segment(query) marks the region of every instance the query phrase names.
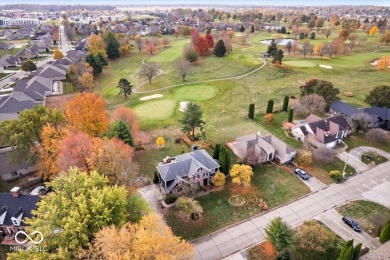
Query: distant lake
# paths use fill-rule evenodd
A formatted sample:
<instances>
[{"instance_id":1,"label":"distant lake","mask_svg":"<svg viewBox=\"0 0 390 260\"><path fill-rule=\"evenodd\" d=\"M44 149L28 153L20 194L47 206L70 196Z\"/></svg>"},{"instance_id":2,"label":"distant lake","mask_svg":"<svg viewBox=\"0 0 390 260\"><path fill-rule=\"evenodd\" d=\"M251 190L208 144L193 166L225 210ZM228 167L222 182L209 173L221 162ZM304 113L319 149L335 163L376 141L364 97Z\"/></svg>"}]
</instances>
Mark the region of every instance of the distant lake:
<instances>
[{"instance_id":1,"label":"distant lake","mask_svg":"<svg viewBox=\"0 0 390 260\"><path fill-rule=\"evenodd\" d=\"M291 45L292 44L297 41L293 40L295 39L278 39L280 40L275 40L277 44L277 45L286 46L289 41L291 41ZM271 44L271 41L273 40L264 40L259 42L266 44Z\"/></svg>"}]
</instances>

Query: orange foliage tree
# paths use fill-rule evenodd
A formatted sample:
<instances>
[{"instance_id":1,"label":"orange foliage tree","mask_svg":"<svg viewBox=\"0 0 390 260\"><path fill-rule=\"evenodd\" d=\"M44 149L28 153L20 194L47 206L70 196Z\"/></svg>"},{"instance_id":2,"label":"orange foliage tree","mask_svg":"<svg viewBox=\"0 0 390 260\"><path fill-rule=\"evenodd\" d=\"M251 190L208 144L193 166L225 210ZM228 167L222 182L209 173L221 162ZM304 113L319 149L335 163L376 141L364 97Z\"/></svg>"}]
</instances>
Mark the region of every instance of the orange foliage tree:
<instances>
[{"instance_id":1,"label":"orange foliage tree","mask_svg":"<svg viewBox=\"0 0 390 260\"><path fill-rule=\"evenodd\" d=\"M118 106L111 114L110 118L110 122L113 123L117 121L121 120L127 123L131 130L131 132L134 138L137 139L139 132L139 125L138 118L136 114L132 109L124 107L125 106Z\"/></svg>"},{"instance_id":2,"label":"orange foliage tree","mask_svg":"<svg viewBox=\"0 0 390 260\"><path fill-rule=\"evenodd\" d=\"M146 52L150 53L151 55L156 52L157 52L157 47L153 44L147 44L145 47Z\"/></svg>"},{"instance_id":3,"label":"orange foliage tree","mask_svg":"<svg viewBox=\"0 0 390 260\"><path fill-rule=\"evenodd\" d=\"M268 113L270 114L267 114L263 117L265 122L270 125L275 121L274 115L272 113Z\"/></svg>"},{"instance_id":4,"label":"orange foliage tree","mask_svg":"<svg viewBox=\"0 0 390 260\"><path fill-rule=\"evenodd\" d=\"M377 61L376 68L380 70L389 70L390 68L390 56L384 56L382 57Z\"/></svg>"},{"instance_id":5,"label":"orange foliage tree","mask_svg":"<svg viewBox=\"0 0 390 260\"><path fill-rule=\"evenodd\" d=\"M96 136L101 135L106 131L109 123L108 117L105 111L104 102L103 98L93 93L83 93L77 95L71 100L66 104L65 111L65 115L68 121L71 125L77 129L86 133L92 136Z\"/></svg>"},{"instance_id":6,"label":"orange foliage tree","mask_svg":"<svg viewBox=\"0 0 390 260\"><path fill-rule=\"evenodd\" d=\"M208 45L208 48L214 48L214 40L212 35L211 34L207 34L205 37L206 40Z\"/></svg>"},{"instance_id":7,"label":"orange foliage tree","mask_svg":"<svg viewBox=\"0 0 390 260\"><path fill-rule=\"evenodd\" d=\"M196 44L195 48L197 52L200 56L204 56L208 51L208 45L207 41L205 37L200 36Z\"/></svg>"},{"instance_id":8,"label":"orange foliage tree","mask_svg":"<svg viewBox=\"0 0 390 260\"><path fill-rule=\"evenodd\" d=\"M378 29L378 27L377 26L373 26L370 30L369 34L372 36L373 36L377 33Z\"/></svg>"},{"instance_id":9,"label":"orange foliage tree","mask_svg":"<svg viewBox=\"0 0 390 260\"><path fill-rule=\"evenodd\" d=\"M275 255L275 250L272 244L267 240L253 247L248 250L248 259L275 259L276 253Z\"/></svg>"}]
</instances>

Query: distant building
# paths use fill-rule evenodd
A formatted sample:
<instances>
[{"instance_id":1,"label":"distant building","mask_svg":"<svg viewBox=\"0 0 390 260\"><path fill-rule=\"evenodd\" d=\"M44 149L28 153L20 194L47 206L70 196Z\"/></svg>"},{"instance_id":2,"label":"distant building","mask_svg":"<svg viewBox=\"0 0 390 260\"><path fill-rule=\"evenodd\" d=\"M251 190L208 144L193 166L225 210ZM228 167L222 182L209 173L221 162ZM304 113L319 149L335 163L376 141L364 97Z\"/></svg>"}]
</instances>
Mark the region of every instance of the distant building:
<instances>
[{"instance_id":1,"label":"distant building","mask_svg":"<svg viewBox=\"0 0 390 260\"><path fill-rule=\"evenodd\" d=\"M9 18L1 17L0 20L0 27L4 28L9 27L13 27L27 25L39 25L40 23L39 19L31 18Z\"/></svg>"}]
</instances>

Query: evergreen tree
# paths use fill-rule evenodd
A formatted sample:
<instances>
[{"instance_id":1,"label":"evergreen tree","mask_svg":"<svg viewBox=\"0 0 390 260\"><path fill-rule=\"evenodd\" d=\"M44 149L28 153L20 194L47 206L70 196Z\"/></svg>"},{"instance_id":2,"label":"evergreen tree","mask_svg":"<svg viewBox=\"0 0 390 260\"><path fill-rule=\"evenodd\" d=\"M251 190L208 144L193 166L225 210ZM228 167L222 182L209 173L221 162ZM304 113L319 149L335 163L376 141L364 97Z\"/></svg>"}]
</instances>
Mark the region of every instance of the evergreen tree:
<instances>
[{"instance_id":1,"label":"evergreen tree","mask_svg":"<svg viewBox=\"0 0 390 260\"><path fill-rule=\"evenodd\" d=\"M226 173L227 175L225 166L226 164L226 159L225 152L226 154L224 147L220 150L219 157L219 161L218 159L220 166L220 171L224 173L226 176Z\"/></svg>"},{"instance_id":2,"label":"evergreen tree","mask_svg":"<svg viewBox=\"0 0 390 260\"><path fill-rule=\"evenodd\" d=\"M341 250L338 260L352 260L353 256L354 249L353 244L353 239L346 242Z\"/></svg>"},{"instance_id":3,"label":"evergreen tree","mask_svg":"<svg viewBox=\"0 0 390 260\"><path fill-rule=\"evenodd\" d=\"M120 90L119 95L123 93L126 99L128 95L131 95L132 91L132 86L130 82L126 79L125 78L121 78L117 86Z\"/></svg>"},{"instance_id":4,"label":"evergreen tree","mask_svg":"<svg viewBox=\"0 0 390 260\"><path fill-rule=\"evenodd\" d=\"M266 114L269 114L273 112L273 108L274 102L273 100L269 100L267 105Z\"/></svg>"},{"instance_id":5,"label":"evergreen tree","mask_svg":"<svg viewBox=\"0 0 390 260\"><path fill-rule=\"evenodd\" d=\"M315 39L315 32L312 32L310 36L310 39L313 39L311 40Z\"/></svg>"},{"instance_id":6,"label":"evergreen tree","mask_svg":"<svg viewBox=\"0 0 390 260\"><path fill-rule=\"evenodd\" d=\"M223 57L226 54L227 50L225 45L223 41L221 40L219 40L215 46L213 51L215 56L219 57Z\"/></svg>"},{"instance_id":7,"label":"evergreen tree","mask_svg":"<svg viewBox=\"0 0 390 260\"><path fill-rule=\"evenodd\" d=\"M288 41L286 47L286 48L288 52L289 55L292 49L292 45L291 41Z\"/></svg>"},{"instance_id":8,"label":"evergreen tree","mask_svg":"<svg viewBox=\"0 0 390 260\"><path fill-rule=\"evenodd\" d=\"M269 55L274 56L277 50L277 45L275 40L273 39L272 38L270 45L268 46L267 53L269 53Z\"/></svg>"},{"instance_id":9,"label":"evergreen tree","mask_svg":"<svg viewBox=\"0 0 390 260\"><path fill-rule=\"evenodd\" d=\"M248 118L253 119L254 119L255 108L255 104L252 103L249 105Z\"/></svg>"},{"instance_id":10,"label":"evergreen tree","mask_svg":"<svg viewBox=\"0 0 390 260\"><path fill-rule=\"evenodd\" d=\"M243 25L241 25L240 30L241 33L245 31L245 29Z\"/></svg>"},{"instance_id":11,"label":"evergreen tree","mask_svg":"<svg viewBox=\"0 0 390 260\"><path fill-rule=\"evenodd\" d=\"M99 74L103 71L103 67L108 64L104 57L101 53L100 53L95 55L93 54L88 54L86 57L86 62L92 67L93 71L93 75L95 76Z\"/></svg>"},{"instance_id":12,"label":"evergreen tree","mask_svg":"<svg viewBox=\"0 0 390 260\"><path fill-rule=\"evenodd\" d=\"M305 38L305 34L302 32L301 34L300 32L299 39L299 40L303 40Z\"/></svg>"},{"instance_id":13,"label":"evergreen tree","mask_svg":"<svg viewBox=\"0 0 390 260\"><path fill-rule=\"evenodd\" d=\"M160 183L160 180L156 171L154 173L153 183L158 184L156 183Z\"/></svg>"},{"instance_id":14,"label":"evergreen tree","mask_svg":"<svg viewBox=\"0 0 390 260\"><path fill-rule=\"evenodd\" d=\"M111 59L118 58L119 58L120 54L119 53L120 44L119 42L113 33L109 30L108 29L104 37L104 41L106 46L106 49L107 57Z\"/></svg>"},{"instance_id":15,"label":"evergreen tree","mask_svg":"<svg viewBox=\"0 0 390 260\"><path fill-rule=\"evenodd\" d=\"M203 113L200 107L200 106L195 103L191 102L190 101L187 105L182 117L179 121L183 126L183 128L182 128L184 132L191 132L192 137L195 137L195 129L196 127L200 127L205 123L202 119Z\"/></svg>"},{"instance_id":16,"label":"evergreen tree","mask_svg":"<svg viewBox=\"0 0 390 260\"><path fill-rule=\"evenodd\" d=\"M288 122L292 122L293 120L293 109L290 109L289 112L288 118Z\"/></svg>"},{"instance_id":17,"label":"evergreen tree","mask_svg":"<svg viewBox=\"0 0 390 260\"><path fill-rule=\"evenodd\" d=\"M268 239L273 245L277 251L281 251L285 249L289 248L293 241L293 237L294 233L292 229L289 227L287 223L283 221L281 217L275 217L271 222L266 228L265 230L268 237Z\"/></svg>"},{"instance_id":18,"label":"evergreen tree","mask_svg":"<svg viewBox=\"0 0 390 260\"><path fill-rule=\"evenodd\" d=\"M251 25L251 33L253 34L255 30L254 25Z\"/></svg>"},{"instance_id":19,"label":"evergreen tree","mask_svg":"<svg viewBox=\"0 0 390 260\"><path fill-rule=\"evenodd\" d=\"M228 174L230 170L232 159L232 157L230 151L226 149L225 155L226 159L225 166L226 170L226 174Z\"/></svg>"},{"instance_id":20,"label":"evergreen tree","mask_svg":"<svg viewBox=\"0 0 390 260\"><path fill-rule=\"evenodd\" d=\"M390 219L383 227L380 234L379 241L382 243L384 243L390 239Z\"/></svg>"},{"instance_id":21,"label":"evergreen tree","mask_svg":"<svg viewBox=\"0 0 390 260\"><path fill-rule=\"evenodd\" d=\"M354 249L353 256L353 260L356 260L360 257L361 253L362 243L359 243Z\"/></svg>"},{"instance_id":22,"label":"evergreen tree","mask_svg":"<svg viewBox=\"0 0 390 260\"><path fill-rule=\"evenodd\" d=\"M221 144L216 144L213 152L213 158L215 159L219 159L219 157L221 150Z\"/></svg>"},{"instance_id":23,"label":"evergreen tree","mask_svg":"<svg viewBox=\"0 0 390 260\"><path fill-rule=\"evenodd\" d=\"M129 127L125 121L121 120L119 120L116 124L115 123L111 132L111 136L114 137L115 137L121 140L125 143L133 147L134 145L134 141Z\"/></svg>"},{"instance_id":24,"label":"evergreen tree","mask_svg":"<svg viewBox=\"0 0 390 260\"><path fill-rule=\"evenodd\" d=\"M30 60L26 60L25 62L24 60L21 66L21 67L23 71L27 71L32 72L30 71L35 71L37 68L36 64L32 61Z\"/></svg>"},{"instance_id":25,"label":"evergreen tree","mask_svg":"<svg viewBox=\"0 0 390 260\"><path fill-rule=\"evenodd\" d=\"M286 96L284 98L282 109L283 111L287 111L288 108L289 98L290 97Z\"/></svg>"},{"instance_id":26,"label":"evergreen tree","mask_svg":"<svg viewBox=\"0 0 390 260\"><path fill-rule=\"evenodd\" d=\"M277 50L274 55L273 57L273 61L272 62L274 65L278 60L280 64L282 64L282 60L284 56L283 53L284 52L280 49L277 49Z\"/></svg>"}]
</instances>

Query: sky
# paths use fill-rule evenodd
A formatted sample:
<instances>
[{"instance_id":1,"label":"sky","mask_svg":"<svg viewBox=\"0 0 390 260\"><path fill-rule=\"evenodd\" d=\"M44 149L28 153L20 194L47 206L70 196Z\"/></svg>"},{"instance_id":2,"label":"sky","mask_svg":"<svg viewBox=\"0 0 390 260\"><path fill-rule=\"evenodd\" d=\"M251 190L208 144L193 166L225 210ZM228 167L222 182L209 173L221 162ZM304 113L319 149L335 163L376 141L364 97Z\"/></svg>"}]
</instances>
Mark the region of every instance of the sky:
<instances>
[{"instance_id":1,"label":"sky","mask_svg":"<svg viewBox=\"0 0 390 260\"><path fill-rule=\"evenodd\" d=\"M81 4L101 4L116 5L120 4L135 5L145 4L149 5L164 4L198 4L202 5L209 4L232 5L283 5L281 6L290 5L309 5L313 6L318 5L367 5L386 6L390 6L390 0L319 0L250 0L163 0L147 0L149 1L141 0L71 0L55 0L57 1L47 0L0 0L0 5L9 4L70 4L74 5Z\"/></svg>"}]
</instances>

